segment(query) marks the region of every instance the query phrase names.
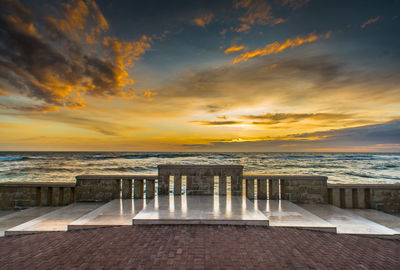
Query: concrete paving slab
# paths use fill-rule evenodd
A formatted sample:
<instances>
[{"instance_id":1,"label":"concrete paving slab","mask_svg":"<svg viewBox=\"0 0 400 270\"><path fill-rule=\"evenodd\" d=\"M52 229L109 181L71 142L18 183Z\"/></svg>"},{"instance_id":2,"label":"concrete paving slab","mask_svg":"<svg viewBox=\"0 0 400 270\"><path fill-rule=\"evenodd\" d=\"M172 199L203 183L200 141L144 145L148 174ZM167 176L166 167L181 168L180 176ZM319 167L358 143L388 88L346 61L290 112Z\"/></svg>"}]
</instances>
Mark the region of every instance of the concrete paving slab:
<instances>
[{"instance_id":1,"label":"concrete paving slab","mask_svg":"<svg viewBox=\"0 0 400 270\"><path fill-rule=\"evenodd\" d=\"M319 217L313 214L301 207L289 201L285 200L255 200L253 204L257 205L258 209L266 215L269 221L269 226L282 227L292 227L297 228L332 232L336 232L336 226L333 225Z\"/></svg>"},{"instance_id":2,"label":"concrete paving slab","mask_svg":"<svg viewBox=\"0 0 400 270\"><path fill-rule=\"evenodd\" d=\"M5 231L20 224L22 224L43 215L56 210L60 208L58 207L33 207L35 208L31 208L19 211L14 212L8 215L2 216L0 219L0 236L4 236L5 235Z\"/></svg>"},{"instance_id":3,"label":"concrete paving slab","mask_svg":"<svg viewBox=\"0 0 400 270\"><path fill-rule=\"evenodd\" d=\"M157 196L141 211L133 218L133 225L162 224L218 224L241 225L255 225L268 226L268 220L265 215L256 209L251 201L244 197L236 196L199 196L192 195L188 196Z\"/></svg>"},{"instance_id":4,"label":"concrete paving slab","mask_svg":"<svg viewBox=\"0 0 400 270\"><path fill-rule=\"evenodd\" d=\"M350 209L342 209L332 205L322 204L300 204L301 207L325 220L337 227L337 234L353 234L357 235L380 236L396 236L397 232L387 227L360 216L351 211L347 211Z\"/></svg>"},{"instance_id":5,"label":"concrete paving slab","mask_svg":"<svg viewBox=\"0 0 400 270\"><path fill-rule=\"evenodd\" d=\"M67 231L67 225L73 221L102 205L102 203L76 203L63 207L51 212L6 230L5 235L25 234L30 233L44 232L63 231Z\"/></svg>"},{"instance_id":6,"label":"concrete paving slab","mask_svg":"<svg viewBox=\"0 0 400 270\"><path fill-rule=\"evenodd\" d=\"M76 220L72 222L68 225L68 230L73 230L85 228L91 228L113 226L131 226L133 217L141 210L143 209L143 205L147 202L142 199L125 199L121 200L117 199L107 203L100 207L90 212Z\"/></svg>"},{"instance_id":7,"label":"concrete paving slab","mask_svg":"<svg viewBox=\"0 0 400 270\"><path fill-rule=\"evenodd\" d=\"M379 211L371 209L347 209L350 211L360 216L382 225L391 229L397 231L398 234L400 234L400 217L389 214Z\"/></svg>"},{"instance_id":8,"label":"concrete paving slab","mask_svg":"<svg viewBox=\"0 0 400 270\"><path fill-rule=\"evenodd\" d=\"M21 210L0 210L0 217L1 217L11 214L19 212Z\"/></svg>"}]
</instances>

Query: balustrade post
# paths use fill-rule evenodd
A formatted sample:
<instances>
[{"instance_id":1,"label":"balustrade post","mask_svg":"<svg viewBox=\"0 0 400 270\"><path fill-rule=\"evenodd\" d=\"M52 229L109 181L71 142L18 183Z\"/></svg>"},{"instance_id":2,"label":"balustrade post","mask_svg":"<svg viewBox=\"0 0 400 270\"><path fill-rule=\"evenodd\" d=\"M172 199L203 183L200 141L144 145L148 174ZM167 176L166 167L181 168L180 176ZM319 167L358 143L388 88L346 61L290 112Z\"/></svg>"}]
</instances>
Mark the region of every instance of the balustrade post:
<instances>
[{"instance_id":1,"label":"balustrade post","mask_svg":"<svg viewBox=\"0 0 400 270\"><path fill-rule=\"evenodd\" d=\"M268 197L266 195L267 187L267 182L266 184L267 180L265 179L258 179L258 191L257 198L260 200L264 200Z\"/></svg>"},{"instance_id":2,"label":"balustrade post","mask_svg":"<svg viewBox=\"0 0 400 270\"><path fill-rule=\"evenodd\" d=\"M154 198L155 190L155 181L153 178L152 180L146 179L146 197L147 199L151 199Z\"/></svg>"},{"instance_id":3,"label":"balustrade post","mask_svg":"<svg viewBox=\"0 0 400 270\"><path fill-rule=\"evenodd\" d=\"M144 184L143 179L134 179L134 199L142 199L144 196Z\"/></svg>"}]
</instances>

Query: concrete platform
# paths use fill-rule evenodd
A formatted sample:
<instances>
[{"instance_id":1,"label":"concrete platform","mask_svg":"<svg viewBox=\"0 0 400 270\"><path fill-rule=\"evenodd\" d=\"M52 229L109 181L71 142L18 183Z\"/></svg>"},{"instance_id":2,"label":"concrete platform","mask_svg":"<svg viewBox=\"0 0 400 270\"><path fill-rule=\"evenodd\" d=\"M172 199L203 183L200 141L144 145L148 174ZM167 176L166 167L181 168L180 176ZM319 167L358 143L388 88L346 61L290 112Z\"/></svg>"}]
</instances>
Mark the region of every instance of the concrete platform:
<instances>
[{"instance_id":1,"label":"concrete platform","mask_svg":"<svg viewBox=\"0 0 400 270\"><path fill-rule=\"evenodd\" d=\"M11 214L18 212L20 211L17 210L0 210L0 217L1 217Z\"/></svg>"},{"instance_id":2,"label":"concrete platform","mask_svg":"<svg viewBox=\"0 0 400 270\"><path fill-rule=\"evenodd\" d=\"M67 225L76 219L89 212L99 207L102 203L77 203L62 207L56 210L40 216L29 221L16 226L6 230L5 235L27 234L32 233L44 232L65 231L67 230Z\"/></svg>"},{"instance_id":3,"label":"concrete platform","mask_svg":"<svg viewBox=\"0 0 400 270\"><path fill-rule=\"evenodd\" d=\"M43 215L56 210L59 208L57 207L36 207L32 208L19 211L15 211L10 214L2 216L0 219L0 237L5 235L5 231L20 224L24 223Z\"/></svg>"},{"instance_id":4,"label":"concrete platform","mask_svg":"<svg viewBox=\"0 0 400 270\"><path fill-rule=\"evenodd\" d=\"M348 211L370 220L374 222L385 226L395 231L400 235L400 217L392 215L379 211L371 209L348 209Z\"/></svg>"},{"instance_id":5,"label":"concrete platform","mask_svg":"<svg viewBox=\"0 0 400 270\"><path fill-rule=\"evenodd\" d=\"M189 196L156 196L154 200L150 201L143 210L136 215L133 220L133 225L166 224L208 224L251 225L268 226L268 221L267 217L254 207L253 203L244 197L236 196L197 196L191 195Z\"/></svg>"},{"instance_id":6,"label":"concrete platform","mask_svg":"<svg viewBox=\"0 0 400 270\"><path fill-rule=\"evenodd\" d=\"M255 200L254 203L258 208L262 212L265 214L269 221L269 226L280 227L288 227L321 231L336 232L336 227L328 222L293 203L289 201L283 200Z\"/></svg>"},{"instance_id":7,"label":"concrete platform","mask_svg":"<svg viewBox=\"0 0 400 270\"><path fill-rule=\"evenodd\" d=\"M126 199L122 200L118 199L107 203L100 207L90 212L76 220L72 222L68 225L68 230L73 230L85 228L91 228L113 226L131 226L133 217L140 211L142 210L145 203L144 199L135 199L137 200Z\"/></svg>"},{"instance_id":8,"label":"concrete platform","mask_svg":"<svg viewBox=\"0 0 400 270\"><path fill-rule=\"evenodd\" d=\"M337 227L337 234L350 234L359 235L376 236L380 236L392 238L397 238L397 231L391 229L383 225L374 222L368 219L362 217L352 211L347 211L350 209L342 209L332 205L320 204L300 204L301 207L325 220Z\"/></svg>"}]
</instances>

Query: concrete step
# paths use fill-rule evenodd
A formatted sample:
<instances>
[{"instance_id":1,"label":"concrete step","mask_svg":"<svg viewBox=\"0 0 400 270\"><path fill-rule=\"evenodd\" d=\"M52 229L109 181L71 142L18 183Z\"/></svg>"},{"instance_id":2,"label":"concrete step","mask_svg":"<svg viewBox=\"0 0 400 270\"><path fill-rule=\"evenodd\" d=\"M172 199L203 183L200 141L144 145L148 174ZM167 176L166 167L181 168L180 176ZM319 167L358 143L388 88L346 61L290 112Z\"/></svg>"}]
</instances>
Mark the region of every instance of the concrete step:
<instances>
[{"instance_id":1,"label":"concrete step","mask_svg":"<svg viewBox=\"0 0 400 270\"><path fill-rule=\"evenodd\" d=\"M400 234L400 217L392 215L379 211L371 209L346 209L362 217L370 220L376 223L380 224L393 230Z\"/></svg>"},{"instance_id":2,"label":"concrete step","mask_svg":"<svg viewBox=\"0 0 400 270\"><path fill-rule=\"evenodd\" d=\"M10 214L2 216L0 219L0 236L4 236L5 235L5 231L20 224L22 224L43 215L56 210L60 208L56 207L33 207L35 208L31 208L19 211L14 211Z\"/></svg>"},{"instance_id":3,"label":"concrete step","mask_svg":"<svg viewBox=\"0 0 400 270\"><path fill-rule=\"evenodd\" d=\"M244 197L238 196L202 196L191 195L187 196L157 196L141 211L133 218L133 225L170 224L199 224L222 225L249 225L268 226L268 219L261 212L256 209L251 201Z\"/></svg>"},{"instance_id":4,"label":"concrete step","mask_svg":"<svg viewBox=\"0 0 400 270\"><path fill-rule=\"evenodd\" d=\"M285 200L258 200L253 202L258 208L262 212L266 215L269 221L269 226L282 227L288 227L321 231L336 232L336 226L317 216L308 211L301 207L289 201Z\"/></svg>"},{"instance_id":5,"label":"concrete step","mask_svg":"<svg viewBox=\"0 0 400 270\"><path fill-rule=\"evenodd\" d=\"M90 212L76 220L72 222L68 225L68 230L73 230L85 228L105 227L110 226L131 226L133 217L141 210L143 209L144 199L134 199L136 200L126 199L121 200L117 199L107 203L100 207Z\"/></svg>"},{"instance_id":6,"label":"concrete step","mask_svg":"<svg viewBox=\"0 0 400 270\"><path fill-rule=\"evenodd\" d=\"M18 212L20 211L16 210L0 210L0 218L4 216Z\"/></svg>"},{"instance_id":7,"label":"concrete step","mask_svg":"<svg viewBox=\"0 0 400 270\"><path fill-rule=\"evenodd\" d=\"M398 232L394 230L365 218L352 211L349 211L349 209L342 209L332 205L322 204L300 204L301 207L325 220L337 227L337 234L352 234L356 235L377 236L386 236L389 238L396 238L397 233Z\"/></svg>"},{"instance_id":8,"label":"concrete step","mask_svg":"<svg viewBox=\"0 0 400 270\"><path fill-rule=\"evenodd\" d=\"M67 225L80 217L97 208L103 204L101 203L76 203L60 208L56 210L40 216L6 230L5 235L27 234L32 233L44 232L65 231L67 230Z\"/></svg>"}]
</instances>

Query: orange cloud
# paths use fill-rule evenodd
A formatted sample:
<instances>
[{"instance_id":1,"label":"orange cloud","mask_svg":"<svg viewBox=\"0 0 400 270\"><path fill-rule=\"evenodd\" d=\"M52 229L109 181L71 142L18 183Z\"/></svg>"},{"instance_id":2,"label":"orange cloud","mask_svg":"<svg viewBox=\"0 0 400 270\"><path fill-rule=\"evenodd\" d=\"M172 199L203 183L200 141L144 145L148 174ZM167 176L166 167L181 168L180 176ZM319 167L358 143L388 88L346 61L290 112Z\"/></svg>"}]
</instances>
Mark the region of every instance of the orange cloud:
<instances>
[{"instance_id":1,"label":"orange cloud","mask_svg":"<svg viewBox=\"0 0 400 270\"><path fill-rule=\"evenodd\" d=\"M35 105L21 106L13 108L13 109L17 109L20 111L21 111L34 114L42 113L55 112L59 111L59 106L50 105L46 104L41 104L43 105Z\"/></svg>"},{"instance_id":2,"label":"orange cloud","mask_svg":"<svg viewBox=\"0 0 400 270\"><path fill-rule=\"evenodd\" d=\"M139 56L145 53L151 46L152 38L145 35L141 35L143 36L137 41L121 41L114 37L104 37L103 42L104 46L110 49L116 63L119 67L123 68L133 66L134 62L140 60Z\"/></svg>"},{"instance_id":3,"label":"orange cloud","mask_svg":"<svg viewBox=\"0 0 400 270\"><path fill-rule=\"evenodd\" d=\"M241 24L241 25L240 27L235 29L235 31L240 33L241 32L247 31L247 30L251 29L251 26L248 24Z\"/></svg>"},{"instance_id":4,"label":"orange cloud","mask_svg":"<svg viewBox=\"0 0 400 270\"><path fill-rule=\"evenodd\" d=\"M127 71L127 67L131 67L150 48L152 39L144 35L137 41L122 41L114 37L103 37L102 42L96 46L97 56L86 43L96 43L103 34L109 27L107 22L94 0L75 0L61 5L61 18L46 16L45 24L40 33L34 28L36 15L16 0L1 4L9 14L5 13L0 15L0 19L8 22L0 30L7 33L8 38L5 42L1 55L15 55L15 58L8 58L0 64L6 78L13 78L8 81L18 88L26 89L26 95L44 101L49 107L39 111L47 112L53 106L74 109L85 107L84 95L101 96L112 98L118 96L122 98L132 98L129 88L134 82Z\"/></svg>"},{"instance_id":5,"label":"orange cloud","mask_svg":"<svg viewBox=\"0 0 400 270\"><path fill-rule=\"evenodd\" d=\"M236 121L211 121L202 120L198 121L191 121L188 123L194 123L207 126L213 126L230 125L238 125L242 124L242 122Z\"/></svg>"},{"instance_id":6,"label":"orange cloud","mask_svg":"<svg viewBox=\"0 0 400 270\"><path fill-rule=\"evenodd\" d=\"M240 7L244 8L249 6L251 4L252 0L235 0L234 3L234 7L236 8L240 8Z\"/></svg>"},{"instance_id":7,"label":"orange cloud","mask_svg":"<svg viewBox=\"0 0 400 270\"><path fill-rule=\"evenodd\" d=\"M151 90L146 90L143 95L145 97L146 101L150 101L154 100L154 96L158 95L158 93L150 91Z\"/></svg>"},{"instance_id":8,"label":"orange cloud","mask_svg":"<svg viewBox=\"0 0 400 270\"><path fill-rule=\"evenodd\" d=\"M299 36L293 39L288 39L284 42L283 43L275 42L267 45L263 48L244 53L235 58L233 62L235 64L244 61L246 61L251 58L258 56L262 56L279 53L289 48L292 48L297 47L305 43L310 43L315 41L324 36L320 35L317 35L313 33L312 33L305 37L303 37Z\"/></svg>"},{"instance_id":9,"label":"orange cloud","mask_svg":"<svg viewBox=\"0 0 400 270\"><path fill-rule=\"evenodd\" d=\"M200 16L194 19L193 22L196 25L200 27L204 27L212 21L214 17L214 15L213 13L209 13L207 14L203 14Z\"/></svg>"},{"instance_id":10,"label":"orange cloud","mask_svg":"<svg viewBox=\"0 0 400 270\"><path fill-rule=\"evenodd\" d=\"M7 91L0 89L0 96L9 96L9 93Z\"/></svg>"},{"instance_id":11,"label":"orange cloud","mask_svg":"<svg viewBox=\"0 0 400 270\"><path fill-rule=\"evenodd\" d=\"M224 52L226 54L233 52L235 52L243 50L247 50L247 47L243 46L235 46L235 45L231 47L226 49Z\"/></svg>"},{"instance_id":12,"label":"orange cloud","mask_svg":"<svg viewBox=\"0 0 400 270\"><path fill-rule=\"evenodd\" d=\"M267 2L260 0L240 0L234 2L234 8L239 9L237 8L242 8L246 10L244 16L240 17L241 25L240 27L235 29L236 32L242 32L250 29L252 25L258 24L263 25L274 25L285 22L285 20L281 18L276 18L271 15L271 6Z\"/></svg>"},{"instance_id":13,"label":"orange cloud","mask_svg":"<svg viewBox=\"0 0 400 270\"><path fill-rule=\"evenodd\" d=\"M380 16L375 16L377 17L371 18L365 22L361 25L361 28L364 29L367 25L375 23L380 19Z\"/></svg>"},{"instance_id":14,"label":"orange cloud","mask_svg":"<svg viewBox=\"0 0 400 270\"><path fill-rule=\"evenodd\" d=\"M57 19L51 16L47 16L47 22L64 34L68 34L76 40L80 40L83 36L88 44L96 44L99 36L108 29L109 26L107 21L94 0L75 0L68 3L62 3L61 7L64 19Z\"/></svg>"}]
</instances>

